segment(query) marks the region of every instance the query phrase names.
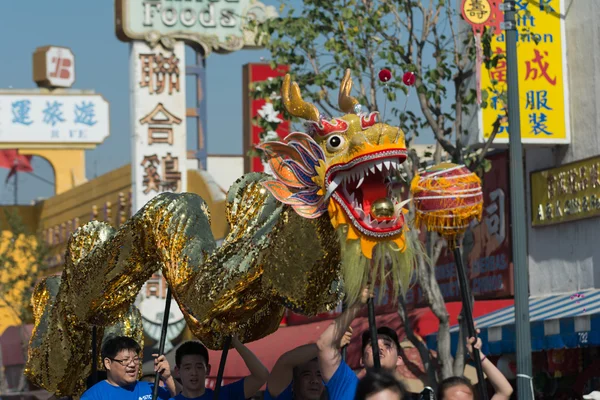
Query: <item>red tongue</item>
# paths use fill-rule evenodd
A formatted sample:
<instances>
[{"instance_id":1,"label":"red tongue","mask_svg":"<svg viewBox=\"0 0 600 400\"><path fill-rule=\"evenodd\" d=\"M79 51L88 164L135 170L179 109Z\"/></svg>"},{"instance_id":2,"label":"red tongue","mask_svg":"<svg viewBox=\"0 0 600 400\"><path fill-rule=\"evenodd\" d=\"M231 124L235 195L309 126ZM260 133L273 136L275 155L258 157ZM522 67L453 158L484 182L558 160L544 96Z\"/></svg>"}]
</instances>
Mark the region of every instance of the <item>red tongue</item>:
<instances>
[{"instance_id":1,"label":"red tongue","mask_svg":"<svg viewBox=\"0 0 600 400\"><path fill-rule=\"evenodd\" d=\"M363 210L366 214L370 213L372 203L379 199L387 197L387 188L385 184L381 182L365 182L359 188L362 192L363 198L362 202Z\"/></svg>"}]
</instances>

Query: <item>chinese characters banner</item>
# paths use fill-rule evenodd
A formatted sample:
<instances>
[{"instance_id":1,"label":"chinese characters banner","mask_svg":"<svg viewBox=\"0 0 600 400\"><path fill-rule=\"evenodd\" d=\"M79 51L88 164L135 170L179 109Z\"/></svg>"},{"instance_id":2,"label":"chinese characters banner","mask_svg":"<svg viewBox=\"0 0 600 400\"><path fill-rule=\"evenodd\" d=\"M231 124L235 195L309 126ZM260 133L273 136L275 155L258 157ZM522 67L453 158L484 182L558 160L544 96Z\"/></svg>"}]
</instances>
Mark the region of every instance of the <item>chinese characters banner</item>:
<instances>
[{"instance_id":1,"label":"chinese characters banner","mask_svg":"<svg viewBox=\"0 0 600 400\"><path fill-rule=\"evenodd\" d=\"M29 93L0 94L0 143L102 143L109 134L109 103L99 95L71 95L67 94L51 95L45 95Z\"/></svg>"},{"instance_id":2,"label":"chinese characters banner","mask_svg":"<svg viewBox=\"0 0 600 400\"><path fill-rule=\"evenodd\" d=\"M512 297L512 278L513 274L512 253L510 234L510 196L508 166L508 151L487 156L493 167L482 177L484 199L483 214L481 222L467 230L462 248L463 258L467 271L471 292L476 299L492 299ZM446 301L457 301L461 299L456 273L456 265L451 251L445 246L436 264L435 273L443 296ZM420 305L423 301L421 288L417 284L407 292L407 304Z\"/></svg>"},{"instance_id":3,"label":"chinese characters banner","mask_svg":"<svg viewBox=\"0 0 600 400\"><path fill-rule=\"evenodd\" d=\"M243 76L244 141L243 148L245 160L244 161L244 172L264 172L265 166L260 158L248 154L260 143L260 134L262 129L253 122L254 119L259 118L265 119L269 122L280 122L276 132L272 132L273 136L283 138L289 133L289 121L284 121L280 112L274 109L272 103L266 101L262 99L258 100L251 100L250 85L254 83L266 81L272 78L284 76L289 70L289 66L279 66L274 69L271 68L269 64L256 63L244 65ZM279 95L278 92L273 95Z\"/></svg>"},{"instance_id":4,"label":"chinese characters banner","mask_svg":"<svg viewBox=\"0 0 600 400\"><path fill-rule=\"evenodd\" d=\"M518 36L517 53L519 84L521 134L523 143L553 144L570 143L570 134L568 120L568 98L565 39L564 34L563 0L516 0ZM479 130L482 142L490 137L494 121L500 116L504 116L505 105L501 99L506 95L507 66L506 58L498 59L497 65L488 70L483 65L481 84L481 88L488 93L488 107L481 110L480 126ZM505 33L494 35L491 42L492 51L502 55L506 55ZM495 143L508 143L508 125L506 121L501 127L495 139Z\"/></svg>"},{"instance_id":5,"label":"chinese characters banner","mask_svg":"<svg viewBox=\"0 0 600 400\"><path fill-rule=\"evenodd\" d=\"M130 58L132 94L132 151L133 213L135 213L160 192L185 192L187 188L186 160L187 156L186 145L186 116L184 42L176 42L173 51L168 50L159 45L151 49L145 42L132 42Z\"/></svg>"}]
</instances>

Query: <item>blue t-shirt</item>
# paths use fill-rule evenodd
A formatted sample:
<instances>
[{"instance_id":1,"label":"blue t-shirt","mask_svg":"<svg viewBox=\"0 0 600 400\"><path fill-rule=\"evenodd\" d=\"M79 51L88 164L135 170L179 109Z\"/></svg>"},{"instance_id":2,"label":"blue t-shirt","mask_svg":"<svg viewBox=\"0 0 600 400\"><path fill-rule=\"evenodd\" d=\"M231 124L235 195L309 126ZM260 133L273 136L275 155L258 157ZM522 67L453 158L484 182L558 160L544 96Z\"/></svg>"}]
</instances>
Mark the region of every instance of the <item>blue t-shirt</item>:
<instances>
[{"instance_id":1,"label":"blue t-shirt","mask_svg":"<svg viewBox=\"0 0 600 400\"><path fill-rule=\"evenodd\" d=\"M330 380L326 384L327 392L328 390L329 400L351 400L355 398L356 390L359 380L355 373L352 370L343 360L340 365Z\"/></svg>"},{"instance_id":2,"label":"blue t-shirt","mask_svg":"<svg viewBox=\"0 0 600 400\"><path fill-rule=\"evenodd\" d=\"M244 379L240 380L227 385L222 386L219 393L219 400L245 400L244 387ZM171 400L212 400L214 395L214 391L207 388L202 396L194 398L189 398L184 396L180 393Z\"/></svg>"},{"instance_id":3,"label":"blue t-shirt","mask_svg":"<svg viewBox=\"0 0 600 400\"><path fill-rule=\"evenodd\" d=\"M99 382L87 390L79 400L101 400L105 399L126 400L151 400L154 384L149 382L139 381L129 386L125 387L113 386L105 380L100 382ZM168 400L171 395L165 388L159 386L158 395L158 399Z\"/></svg>"},{"instance_id":4,"label":"blue t-shirt","mask_svg":"<svg viewBox=\"0 0 600 400\"><path fill-rule=\"evenodd\" d=\"M265 390L263 400L292 400L293 398L292 383L290 383L278 396L274 397L270 394L267 386L267 390Z\"/></svg>"}]
</instances>

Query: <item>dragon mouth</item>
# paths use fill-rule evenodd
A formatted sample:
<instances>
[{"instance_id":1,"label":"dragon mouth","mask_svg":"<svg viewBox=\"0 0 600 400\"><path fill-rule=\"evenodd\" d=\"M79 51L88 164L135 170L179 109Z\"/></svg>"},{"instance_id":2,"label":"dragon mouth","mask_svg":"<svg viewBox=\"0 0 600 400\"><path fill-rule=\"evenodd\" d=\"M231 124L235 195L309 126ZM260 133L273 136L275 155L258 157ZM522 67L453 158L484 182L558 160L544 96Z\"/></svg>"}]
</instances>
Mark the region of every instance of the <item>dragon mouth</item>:
<instances>
[{"instance_id":1,"label":"dragon mouth","mask_svg":"<svg viewBox=\"0 0 600 400\"><path fill-rule=\"evenodd\" d=\"M354 226L365 235L382 238L394 236L401 233L405 222L402 208L405 202L401 201L400 195L397 190L393 190L394 177L397 176L397 171L406 158L406 150L397 149L371 153L358 157L347 163L333 165L327 170L325 178L328 192L337 203L342 207Z\"/></svg>"}]
</instances>

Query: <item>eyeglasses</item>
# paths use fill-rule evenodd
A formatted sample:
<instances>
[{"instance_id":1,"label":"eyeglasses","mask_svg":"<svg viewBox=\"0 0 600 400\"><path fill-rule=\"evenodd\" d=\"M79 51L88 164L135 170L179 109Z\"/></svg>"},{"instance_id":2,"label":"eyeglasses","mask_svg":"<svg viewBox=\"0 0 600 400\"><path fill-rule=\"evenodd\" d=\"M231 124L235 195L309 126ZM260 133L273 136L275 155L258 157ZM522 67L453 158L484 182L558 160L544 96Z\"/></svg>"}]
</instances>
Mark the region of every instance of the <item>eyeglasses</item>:
<instances>
[{"instance_id":1,"label":"eyeglasses","mask_svg":"<svg viewBox=\"0 0 600 400\"><path fill-rule=\"evenodd\" d=\"M117 359L109 358L111 360L117 362L123 366L124 368L132 363L135 365L139 365L140 363L140 359L138 358L121 360Z\"/></svg>"}]
</instances>

